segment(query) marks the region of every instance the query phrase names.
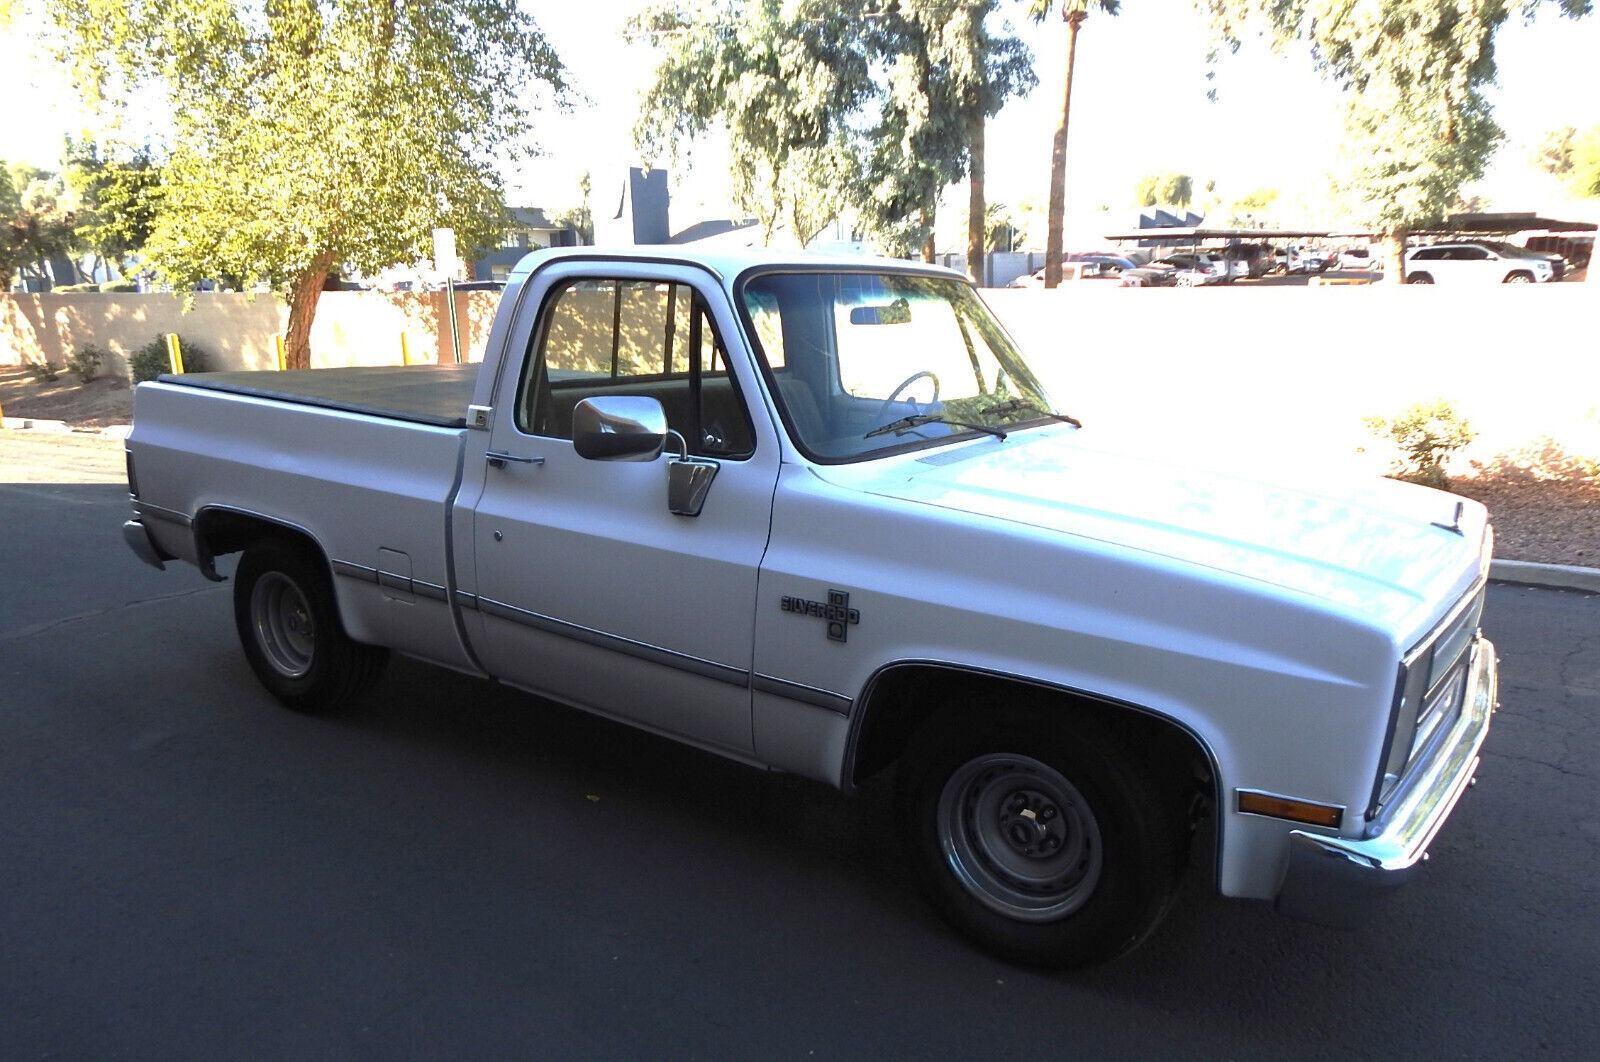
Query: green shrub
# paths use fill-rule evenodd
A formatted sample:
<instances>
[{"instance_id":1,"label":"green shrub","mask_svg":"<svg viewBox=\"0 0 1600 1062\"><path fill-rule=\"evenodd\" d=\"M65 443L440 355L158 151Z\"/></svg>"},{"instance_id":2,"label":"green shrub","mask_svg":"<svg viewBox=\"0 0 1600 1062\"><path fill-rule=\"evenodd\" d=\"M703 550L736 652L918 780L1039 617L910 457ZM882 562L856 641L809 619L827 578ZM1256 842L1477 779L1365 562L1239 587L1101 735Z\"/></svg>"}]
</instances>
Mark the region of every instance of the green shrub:
<instances>
[{"instance_id":1,"label":"green shrub","mask_svg":"<svg viewBox=\"0 0 1600 1062\"><path fill-rule=\"evenodd\" d=\"M135 384L156 379L161 374L171 372L165 334L161 334L131 353L128 358L130 375ZM208 371L210 359L204 348L179 335L179 344L186 374Z\"/></svg>"},{"instance_id":2,"label":"green shrub","mask_svg":"<svg viewBox=\"0 0 1600 1062\"><path fill-rule=\"evenodd\" d=\"M62 367L58 364L47 361L26 361L25 367L29 373L33 375L36 380L47 382L52 382L58 379Z\"/></svg>"},{"instance_id":3,"label":"green shrub","mask_svg":"<svg viewBox=\"0 0 1600 1062\"><path fill-rule=\"evenodd\" d=\"M79 376L82 383L87 384L98 375L101 365L107 356L107 352L92 344L83 344L68 358L67 367Z\"/></svg>"},{"instance_id":4,"label":"green shrub","mask_svg":"<svg viewBox=\"0 0 1600 1062\"><path fill-rule=\"evenodd\" d=\"M98 286L93 283L80 283L82 284L56 285L52 288L52 293L90 293L98 291Z\"/></svg>"},{"instance_id":5,"label":"green shrub","mask_svg":"<svg viewBox=\"0 0 1600 1062\"><path fill-rule=\"evenodd\" d=\"M99 284L97 290L101 293L137 293L138 289L137 284L131 281L116 281Z\"/></svg>"},{"instance_id":6,"label":"green shrub","mask_svg":"<svg viewBox=\"0 0 1600 1062\"><path fill-rule=\"evenodd\" d=\"M1400 450L1400 456L1394 463L1394 478L1441 488L1449 485L1445 467L1452 456L1471 442L1477 435L1448 400L1437 399L1432 401L1413 404L1391 419L1375 416L1364 418L1364 425L1373 435L1390 440Z\"/></svg>"}]
</instances>

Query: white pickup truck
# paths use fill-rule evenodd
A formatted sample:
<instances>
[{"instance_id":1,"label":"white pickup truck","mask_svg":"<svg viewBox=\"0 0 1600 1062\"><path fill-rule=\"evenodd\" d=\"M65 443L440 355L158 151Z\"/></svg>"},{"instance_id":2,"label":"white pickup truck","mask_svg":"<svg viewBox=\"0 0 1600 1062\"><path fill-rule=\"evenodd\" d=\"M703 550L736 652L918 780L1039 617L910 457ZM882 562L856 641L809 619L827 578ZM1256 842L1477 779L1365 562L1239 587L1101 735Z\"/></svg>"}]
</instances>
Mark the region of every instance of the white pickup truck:
<instances>
[{"instance_id":1,"label":"white pickup truck","mask_svg":"<svg viewBox=\"0 0 1600 1062\"><path fill-rule=\"evenodd\" d=\"M1496 697L1496 654L1479 631L1492 539L1483 508L1443 493L1376 478L1346 490L1277 484L1119 452L1051 403L1023 356L959 274L911 263L807 257L710 257L584 249L530 254L508 282L481 365L172 375L139 387L127 458L134 516L123 528L130 547L151 565L181 559L218 580L217 557L238 552L233 604L244 651L261 682L289 708L321 713L370 691L390 650L523 688L763 768L791 772L848 790L893 767L904 839L940 914L983 946L1015 961L1066 966L1106 960L1145 939L1168 908L1198 822L1215 828L1215 887L1318 921L1340 923L1369 911L1376 891L1408 879L1473 776Z\"/></svg>"}]
</instances>

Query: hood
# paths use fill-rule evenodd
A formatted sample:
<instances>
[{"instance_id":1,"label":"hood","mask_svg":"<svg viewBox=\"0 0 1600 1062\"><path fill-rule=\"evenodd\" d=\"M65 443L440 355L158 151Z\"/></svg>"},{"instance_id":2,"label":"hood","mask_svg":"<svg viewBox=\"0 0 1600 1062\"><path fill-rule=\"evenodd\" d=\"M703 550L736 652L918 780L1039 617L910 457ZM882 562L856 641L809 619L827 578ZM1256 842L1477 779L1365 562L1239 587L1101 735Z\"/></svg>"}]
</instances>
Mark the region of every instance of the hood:
<instances>
[{"instance_id":1,"label":"hood","mask_svg":"<svg viewBox=\"0 0 1600 1062\"><path fill-rule=\"evenodd\" d=\"M1299 484L1268 475L1240 475L1250 458L1235 459L1226 470L1201 459L1181 459L1114 445L1060 425L1016 431L1003 440L985 439L886 460L820 469L818 473L834 483L882 496L1087 539L1245 578L1330 602L1371 618L1403 640L1421 636L1441 611L1477 580L1488 514L1480 504L1444 492L1371 476L1298 469Z\"/></svg>"}]
</instances>

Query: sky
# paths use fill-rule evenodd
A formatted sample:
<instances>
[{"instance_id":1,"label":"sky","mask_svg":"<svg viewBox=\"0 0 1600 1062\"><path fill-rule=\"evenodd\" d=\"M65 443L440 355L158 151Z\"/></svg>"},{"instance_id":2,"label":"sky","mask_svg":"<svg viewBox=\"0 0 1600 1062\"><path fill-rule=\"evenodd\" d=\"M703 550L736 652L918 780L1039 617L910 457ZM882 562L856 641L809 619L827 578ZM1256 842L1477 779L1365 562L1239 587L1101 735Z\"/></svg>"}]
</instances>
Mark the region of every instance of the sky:
<instances>
[{"instance_id":1,"label":"sky","mask_svg":"<svg viewBox=\"0 0 1600 1062\"><path fill-rule=\"evenodd\" d=\"M1129 0L1118 17L1092 16L1080 34L1069 150L1069 216L1129 218L1133 185L1142 174L1174 170L1217 183L1217 195L1226 201L1261 187L1283 188L1286 201L1313 212L1325 204L1327 175L1338 166L1340 130L1335 92L1318 78L1305 55L1275 55L1257 42L1222 58L1208 81L1206 25L1187 0ZM579 175L590 173L596 214L618 197L626 166L639 164L630 136L639 98L655 61L646 41L626 41L623 26L643 0L589 0L577 5L524 0L566 65L578 100L566 113L544 111L534 132L544 154L506 174L511 204L559 209L577 203ZM1501 77L1493 98L1508 138L1482 188L1495 209L1551 211L1563 205L1554 180L1533 170L1527 158L1546 131L1565 125L1600 125L1600 87L1593 70L1600 53L1600 16L1574 22L1547 10L1529 26L1515 17L1502 29L1497 47ZM1036 26L1015 2L1013 27L1032 46L1040 85L1029 97L1010 103L987 130L989 201L1013 206L1047 199L1051 138L1060 108L1066 31L1057 19ZM0 157L55 165L63 132L83 130L87 120L63 82L62 72L18 27L0 34L0 98L6 102ZM729 213L726 152L710 140L692 148L674 172L673 228ZM947 198L964 215L965 192L953 191Z\"/></svg>"}]
</instances>

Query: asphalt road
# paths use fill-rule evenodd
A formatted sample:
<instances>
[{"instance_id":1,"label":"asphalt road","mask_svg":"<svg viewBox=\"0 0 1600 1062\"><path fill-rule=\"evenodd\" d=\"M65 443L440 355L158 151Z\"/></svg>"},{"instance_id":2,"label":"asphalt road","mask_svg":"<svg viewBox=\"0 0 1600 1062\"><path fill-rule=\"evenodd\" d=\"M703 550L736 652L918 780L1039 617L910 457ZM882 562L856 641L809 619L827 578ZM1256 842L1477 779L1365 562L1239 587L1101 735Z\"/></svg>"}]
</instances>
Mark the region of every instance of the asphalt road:
<instances>
[{"instance_id":1,"label":"asphalt road","mask_svg":"<svg viewBox=\"0 0 1600 1062\"><path fill-rule=\"evenodd\" d=\"M1349 933L1290 922L1260 905L1215 898L1206 873L1193 868L1169 920L1143 949L1098 970L1053 976L1010 967L974 952L943 928L911 889L881 791L854 800L788 777L768 776L442 670L396 660L371 706L335 720L304 719L277 708L254 682L234 642L228 592L186 569L159 573L141 566L119 541L126 500L120 486L10 483L0 474L0 1058L995 1058L1108 1059L1593 1058L1600 1043L1600 923L1595 892L1600 693L1600 597L1509 587L1492 588L1486 628L1502 649L1505 705L1490 735L1480 778L1435 846L1423 880L1398 894L1374 926Z\"/></svg>"}]
</instances>

